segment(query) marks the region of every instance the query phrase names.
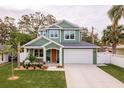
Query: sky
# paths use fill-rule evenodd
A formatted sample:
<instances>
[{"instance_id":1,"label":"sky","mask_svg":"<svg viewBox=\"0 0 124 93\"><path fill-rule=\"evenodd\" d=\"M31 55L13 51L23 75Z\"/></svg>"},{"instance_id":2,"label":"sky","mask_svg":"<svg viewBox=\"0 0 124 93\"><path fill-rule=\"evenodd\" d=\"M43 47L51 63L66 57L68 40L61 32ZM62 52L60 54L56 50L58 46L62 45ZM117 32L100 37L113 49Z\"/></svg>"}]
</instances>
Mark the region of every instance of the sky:
<instances>
[{"instance_id":1,"label":"sky","mask_svg":"<svg viewBox=\"0 0 124 93\"><path fill-rule=\"evenodd\" d=\"M57 20L61 20L64 19L75 24L79 25L81 27L88 27L88 28L91 32L92 25L94 28L94 32L99 34L99 38L100 37L102 36L102 32L103 30L106 26L111 24L111 22L107 14L107 11L113 6L109 5L39 5L41 4L37 5L27 5L27 7L24 3L24 5L6 5L2 4L4 5L0 5L0 17L3 18L5 16L9 16L13 17L17 20L19 19L21 15L32 13L34 13L36 11L46 14L51 14L56 17ZM120 24L123 24L124 22L124 20L122 20L121 19Z\"/></svg>"}]
</instances>

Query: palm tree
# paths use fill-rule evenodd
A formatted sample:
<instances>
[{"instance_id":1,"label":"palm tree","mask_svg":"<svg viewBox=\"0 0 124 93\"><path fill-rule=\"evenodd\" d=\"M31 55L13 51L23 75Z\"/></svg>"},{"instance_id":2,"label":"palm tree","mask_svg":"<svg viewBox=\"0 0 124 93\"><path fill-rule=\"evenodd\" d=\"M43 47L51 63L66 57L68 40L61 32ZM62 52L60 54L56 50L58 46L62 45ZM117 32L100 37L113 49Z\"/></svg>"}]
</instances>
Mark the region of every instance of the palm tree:
<instances>
[{"instance_id":1,"label":"palm tree","mask_svg":"<svg viewBox=\"0 0 124 93\"><path fill-rule=\"evenodd\" d=\"M124 26L120 25L121 26L116 26L115 31L116 34L113 34L113 27L112 26L108 26L106 27L108 28L104 29L103 33L102 42L105 44L103 45L112 46L114 42L115 46L116 46L120 43L123 42L124 38L123 34L122 33L123 29L124 31ZM116 49L111 51L113 51L113 53L116 53Z\"/></svg>"},{"instance_id":2,"label":"palm tree","mask_svg":"<svg viewBox=\"0 0 124 93\"><path fill-rule=\"evenodd\" d=\"M115 5L108 11L108 15L112 22L112 32L115 37L116 34L116 30L115 32L117 25L118 27L118 21L122 18L120 17L124 16L124 6L122 5ZM117 53L116 52L116 41L113 41L112 46L113 54Z\"/></svg>"}]
</instances>

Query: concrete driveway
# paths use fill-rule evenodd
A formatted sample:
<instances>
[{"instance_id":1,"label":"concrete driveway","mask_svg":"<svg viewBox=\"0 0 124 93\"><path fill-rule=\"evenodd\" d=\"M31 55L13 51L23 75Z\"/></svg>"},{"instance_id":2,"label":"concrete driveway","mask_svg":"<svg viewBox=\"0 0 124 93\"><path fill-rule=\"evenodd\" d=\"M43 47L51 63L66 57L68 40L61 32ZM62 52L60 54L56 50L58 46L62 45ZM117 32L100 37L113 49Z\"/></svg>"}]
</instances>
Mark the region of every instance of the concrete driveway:
<instances>
[{"instance_id":1,"label":"concrete driveway","mask_svg":"<svg viewBox=\"0 0 124 93\"><path fill-rule=\"evenodd\" d=\"M110 75L100 69L96 66L95 65L81 64L65 64L65 71L66 77L67 87L70 88L117 88L124 87L124 84L119 81Z\"/></svg>"}]
</instances>

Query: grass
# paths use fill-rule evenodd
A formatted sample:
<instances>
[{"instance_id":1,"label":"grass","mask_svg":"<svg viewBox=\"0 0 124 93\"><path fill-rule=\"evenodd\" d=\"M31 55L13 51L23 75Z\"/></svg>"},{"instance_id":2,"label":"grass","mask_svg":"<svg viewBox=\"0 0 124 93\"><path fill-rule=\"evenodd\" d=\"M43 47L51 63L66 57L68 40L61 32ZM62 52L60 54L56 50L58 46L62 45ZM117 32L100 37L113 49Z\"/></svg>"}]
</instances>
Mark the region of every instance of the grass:
<instances>
[{"instance_id":1,"label":"grass","mask_svg":"<svg viewBox=\"0 0 124 93\"><path fill-rule=\"evenodd\" d=\"M108 66L99 66L99 68L100 68L114 77L124 83L124 68L119 67L111 64L106 65Z\"/></svg>"},{"instance_id":2,"label":"grass","mask_svg":"<svg viewBox=\"0 0 124 93\"><path fill-rule=\"evenodd\" d=\"M0 66L0 88L65 88L66 86L65 74L64 71L48 71L34 70L28 71L30 70L20 71L15 71L15 75L20 77L19 78L19 79L14 81L8 80L7 80L11 75L11 64L8 64Z\"/></svg>"}]
</instances>

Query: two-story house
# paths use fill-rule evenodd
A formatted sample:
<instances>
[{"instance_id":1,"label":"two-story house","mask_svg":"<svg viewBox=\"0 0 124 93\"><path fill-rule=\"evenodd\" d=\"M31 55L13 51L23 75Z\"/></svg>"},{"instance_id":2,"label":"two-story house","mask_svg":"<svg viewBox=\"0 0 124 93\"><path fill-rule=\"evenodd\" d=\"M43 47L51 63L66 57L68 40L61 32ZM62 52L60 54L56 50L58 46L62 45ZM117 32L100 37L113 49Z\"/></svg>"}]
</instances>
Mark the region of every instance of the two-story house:
<instances>
[{"instance_id":1,"label":"two-story house","mask_svg":"<svg viewBox=\"0 0 124 93\"><path fill-rule=\"evenodd\" d=\"M63 21L59 21L59 22L52 25L48 26L47 27L43 29L39 29L38 36L37 38L29 42L24 45L23 44L24 51L25 53L29 52L28 53L32 52L34 56L35 56L40 59L43 59L44 62L55 63L59 63L57 64L62 65L64 63L86 63L95 64L97 63L96 56L96 50L98 47L96 45L92 44L82 41L80 41L80 27L69 22L65 20L61 20Z\"/></svg>"}]
</instances>

